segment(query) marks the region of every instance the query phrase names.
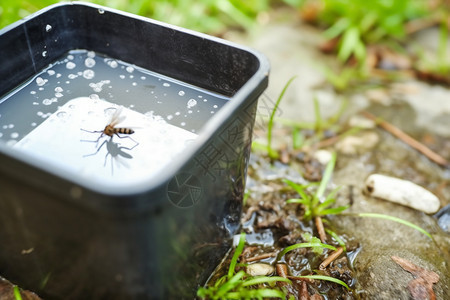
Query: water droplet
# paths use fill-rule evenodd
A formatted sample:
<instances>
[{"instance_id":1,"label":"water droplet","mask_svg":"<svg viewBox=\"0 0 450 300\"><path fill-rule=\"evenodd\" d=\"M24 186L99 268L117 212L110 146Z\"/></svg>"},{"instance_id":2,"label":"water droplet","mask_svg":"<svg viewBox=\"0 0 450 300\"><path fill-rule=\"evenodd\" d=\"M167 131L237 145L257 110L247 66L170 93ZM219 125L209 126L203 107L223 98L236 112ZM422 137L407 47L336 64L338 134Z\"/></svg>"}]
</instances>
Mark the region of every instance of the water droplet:
<instances>
[{"instance_id":1,"label":"water droplet","mask_svg":"<svg viewBox=\"0 0 450 300\"><path fill-rule=\"evenodd\" d=\"M63 92L63 88L61 87L57 87L53 90L58 93L59 93Z\"/></svg>"},{"instance_id":2,"label":"water droplet","mask_svg":"<svg viewBox=\"0 0 450 300\"><path fill-rule=\"evenodd\" d=\"M176 112L175 115L178 116L180 115L180 112Z\"/></svg>"},{"instance_id":3,"label":"water droplet","mask_svg":"<svg viewBox=\"0 0 450 300\"><path fill-rule=\"evenodd\" d=\"M111 68L117 68L118 66L118 65L117 61L113 60L114 61L111 61L109 65L110 65Z\"/></svg>"},{"instance_id":4,"label":"water droplet","mask_svg":"<svg viewBox=\"0 0 450 300\"><path fill-rule=\"evenodd\" d=\"M69 60L73 60L74 58L74 56L72 55L68 55L67 58Z\"/></svg>"},{"instance_id":5,"label":"water droplet","mask_svg":"<svg viewBox=\"0 0 450 300\"><path fill-rule=\"evenodd\" d=\"M96 56L95 52L93 51L88 51L87 54L88 57L93 58Z\"/></svg>"},{"instance_id":6,"label":"water droplet","mask_svg":"<svg viewBox=\"0 0 450 300\"><path fill-rule=\"evenodd\" d=\"M31 103L34 105L40 105L38 104L40 103L36 102Z\"/></svg>"},{"instance_id":7,"label":"water droplet","mask_svg":"<svg viewBox=\"0 0 450 300\"><path fill-rule=\"evenodd\" d=\"M133 86L137 86L137 83L135 82L132 83Z\"/></svg>"},{"instance_id":8,"label":"water droplet","mask_svg":"<svg viewBox=\"0 0 450 300\"><path fill-rule=\"evenodd\" d=\"M164 84L163 82L163 86L166 87L170 87L170 83L165 82Z\"/></svg>"},{"instance_id":9,"label":"water droplet","mask_svg":"<svg viewBox=\"0 0 450 300\"><path fill-rule=\"evenodd\" d=\"M83 76L84 78L89 80L90 79L94 78L95 74L95 72L93 70L89 69L87 71L86 69L83 73Z\"/></svg>"},{"instance_id":10,"label":"water droplet","mask_svg":"<svg viewBox=\"0 0 450 300\"><path fill-rule=\"evenodd\" d=\"M7 125L2 125L4 126L1 128L6 129L9 127Z\"/></svg>"},{"instance_id":11,"label":"water droplet","mask_svg":"<svg viewBox=\"0 0 450 300\"><path fill-rule=\"evenodd\" d=\"M212 114L216 113L214 111L210 111L211 115Z\"/></svg>"},{"instance_id":12,"label":"water droplet","mask_svg":"<svg viewBox=\"0 0 450 300\"><path fill-rule=\"evenodd\" d=\"M167 118L167 120L172 120L173 119L173 115L168 115Z\"/></svg>"},{"instance_id":13,"label":"water droplet","mask_svg":"<svg viewBox=\"0 0 450 300\"><path fill-rule=\"evenodd\" d=\"M63 111L61 111L56 114L57 116L57 117L61 118L65 118L67 116L67 112Z\"/></svg>"},{"instance_id":14,"label":"water droplet","mask_svg":"<svg viewBox=\"0 0 450 300\"><path fill-rule=\"evenodd\" d=\"M206 102L209 100L205 99L202 101Z\"/></svg>"},{"instance_id":15,"label":"water droplet","mask_svg":"<svg viewBox=\"0 0 450 300\"><path fill-rule=\"evenodd\" d=\"M42 86L46 84L44 83L47 83L48 80L46 79L40 78L42 77L37 77L36 79L36 83L38 86Z\"/></svg>"},{"instance_id":16,"label":"water droplet","mask_svg":"<svg viewBox=\"0 0 450 300\"><path fill-rule=\"evenodd\" d=\"M66 67L68 69L74 69L76 66L76 64L72 62L67 62Z\"/></svg>"},{"instance_id":17,"label":"water droplet","mask_svg":"<svg viewBox=\"0 0 450 300\"><path fill-rule=\"evenodd\" d=\"M103 9L99 8L98 11L99 14L104 14L105 11Z\"/></svg>"},{"instance_id":18,"label":"water droplet","mask_svg":"<svg viewBox=\"0 0 450 300\"><path fill-rule=\"evenodd\" d=\"M10 137L13 139L17 139L19 137L19 133L15 132L14 132L10 134Z\"/></svg>"},{"instance_id":19,"label":"water droplet","mask_svg":"<svg viewBox=\"0 0 450 300\"><path fill-rule=\"evenodd\" d=\"M85 66L89 68L92 68L94 65L95 67L96 61L91 57L89 57L85 59Z\"/></svg>"},{"instance_id":20,"label":"water droplet","mask_svg":"<svg viewBox=\"0 0 450 300\"><path fill-rule=\"evenodd\" d=\"M53 70L48 70L47 73L51 76L53 76L56 72Z\"/></svg>"},{"instance_id":21,"label":"water droplet","mask_svg":"<svg viewBox=\"0 0 450 300\"><path fill-rule=\"evenodd\" d=\"M56 78L60 78L62 76L61 73L58 73L56 76Z\"/></svg>"},{"instance_id":22,"label":"water droplet","mask_svg":"<svg viewBox=\"0 0 450 300\"><path fill-rule=\"evenodd\" d=\"M43 100L42 103L42 104L47 105L51 105L52 104L52 100L47 98Z\"/></svg>"},{"instance_id":23,"label":"water droplet","mask_svg":"<svg viewBox=\"0 0 450 300\"><path fill-rule=\"evenodd\" d=\"M197 102L196 100L191 98L187 103L187 108L191 108L195 106L196 104L197 106Z\"/></svg>"},{"instance_id":24,"label":"water droplet","mask_svg":"<svg viewBox=\"0 0 450 300\"><path fill-rule=\"evenodd\" d=\"M64 96L62 93L55 93L55 97L60 98Z\"/></svg>"},{"instance_id":25,"label":"water droplet","mask_svg":"<svg viewBox=\"0 0 450 300\"><path fill-rule=\"evenodd\" d=\"M91 94L89 97L90 99L95 100L99 100L100 99L98 95L96 94Z\"/></svg>"},{"instance_id":26,"label":"water droplet","mask_svg":"<svg viewBox=\"0 0 450 300\"><path fill-rule=\"evenodd\" d=\"M105 109L104 108L104 112L106 116L110 116L114 114L114 112L118 109L114 107L110 107Z\"/></svg>"},{"instance_id":27,"label":"water droplet","mask_svg":"<svg viewBox=\"0 0 450 300\"><path fill-rule=\"evenodd\" d=\"M130 75L129 78L132 79L134 78L134 75Z\"/></svg>"},{"instance_id":28,"label":"water droplet","mask_svg":"<svg viewBox=\"0 0 450 300\"><path fill-rule=\"evenodd\" d=\"M145 80L147 78L144 76L139 77L142 79L140 80Z\"/></svg>"},{"instance_id":29,"label":"water droplet","mask_svg":"<svg viewBox=\"0 0 450 300\"><path fill-rule=\"evenodd\" d=\"M43 112L39 111L37 113L38 116L42 117L43 116Z\"/></svg>"},{"instance_id":30,"label":"water droplet","mask_svg":"<svg viewBox=\"0 0 450 300\"><path fill-rule=\"evenodd\" d=\"M35 93L36 95L36 91L31 91L30 94L34 95Z\"/></svg>"},{"instance_id":31,"label":"water droplet","mask_svg":"<svg viewBox=\"0 0 450 300\"><path fill-rule=\"evenodd\" d=\"M0 132L0 139L3 135L4 134Z\"/></svg>"},{"instance_id":32,"label":"water droplet","mask_svg":"<svg viewBox=\"0 0 450 300\"><path fill-rule=\"evenodd\" d=\"M36 122L32 122L31 125L33 127L34 127L38 124Z\"/></svg>"},{"instance_id":33,"label":"water droplet","mask_svg":"<svg viewBox=\"0 0 450 300\"><path fill-rule=\"evenodd\" d=\"M188 110L188 114L192 114L194 112L192 110Z\"/></svg>"},{"instance_id":34,"label":"water droplet","mask_svg":"<svg viewBox=\"0 0 450 300\"><path fill-rule=\"evenodd\" d=\"M132 66L128 66L127 68L126 66L126 71L130 73L131 73L135 70L134 69Z\"/></svg>"},{"instance_id":35,"label":"water droplet","mask_svg":"<svg viewBox=\"0 0 450 300\"><path fill-rule=\"evenodd\" d=\"M50 32L52 30L52 26L48 24L47 24L45 28L46 32Z\"/></svg>"},{"instance_id":36,"label":"water droplet","mask_svg":"<svg viewBox=\"0 0 450 300\"><path fill-rule=\"evenodd\" d=\"M213 105L213 108L218 108L218 105Z\"/></svg>"},{"instance_id":37,"label":"water droplet","mask_svg":"<svg viewBox=\"0 0 450 300\"><path fill-rule=\"evenodd\" d=\"M14 128L14 124L9 124L8 127L10 129Z\"/></svg>"},{"instance_id":38,"label":"water droplet","mask_svg":"<svg viewBox=\"0 0 450 300\"><path fill-rule=\"evenodd\" d=\"M185 94L186 93L182 90L181 89L178 93L179 96L184 96Z\"/></svg>"},{"instance_id":39,"label":"water droplet","mask_svg":"<svg viewBox=\"0 0 450 300\"><path fill-rule=\"evenodd\" d=\"M47 51L43 51L42 54L43 57L46 57L47 55Z\"/></svg>"},{"instance_id":40,"label":"water droplet","mask_svg":"<svg viewBox=\"0 0 450 300\"><path fill-rule=\"evenodd\" d=\"M74 79L78 77L78 75L74 74L69 74L68 77L70 79Z\"/></svg>"},{"instance_id":41,"label":"water droplet","mask_svg":"<svg viewBox=\"0 0 450 300\"><path fill-rule=\"evenodd\" d=\"M180 125L184 127L186 124L185 122L181 122Z\"/></svg>"},{"instance_id":42,"label":"water droplet","mask_svg":"<svg viewBox=\"0 0 450 300\"><path fill-rule=\"evenodd\" d=\"M119 76L121 79L125 79L125 75L121 75Z\"/></svg>"}]
</instances>

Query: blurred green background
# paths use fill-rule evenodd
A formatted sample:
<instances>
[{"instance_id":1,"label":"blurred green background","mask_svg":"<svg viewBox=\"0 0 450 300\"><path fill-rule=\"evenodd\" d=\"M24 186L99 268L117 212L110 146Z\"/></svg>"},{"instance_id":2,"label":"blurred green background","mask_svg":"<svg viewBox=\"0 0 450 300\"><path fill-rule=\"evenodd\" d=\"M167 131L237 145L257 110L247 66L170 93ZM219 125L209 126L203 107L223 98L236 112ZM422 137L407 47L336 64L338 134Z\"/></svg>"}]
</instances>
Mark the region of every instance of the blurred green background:
<instances>
[{"instance_id":1,"label":"blurred green background","mask_svg":"<svg viewBox=\"0 0 450 300\"><path fill-rule=\"evenodd\" d=\"M208 33L220 33L230 27L248 28L254 24L258 14L268 10L270 0L99 0L89 1L84 2L90 2L148 17L176 25ZM68 1L48 0L13 0L11 1L1 1L0 6L0 28L12 23L38 10L55 3Z\"/></svg>"}]
</instances>

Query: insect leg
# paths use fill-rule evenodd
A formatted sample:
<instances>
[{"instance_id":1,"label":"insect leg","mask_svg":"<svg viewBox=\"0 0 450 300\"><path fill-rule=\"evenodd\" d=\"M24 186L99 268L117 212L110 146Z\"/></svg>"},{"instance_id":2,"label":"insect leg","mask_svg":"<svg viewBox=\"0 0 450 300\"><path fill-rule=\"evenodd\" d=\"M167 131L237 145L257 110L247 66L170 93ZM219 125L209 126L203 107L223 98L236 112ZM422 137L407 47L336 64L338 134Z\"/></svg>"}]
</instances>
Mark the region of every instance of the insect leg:
<instances>
[{"instance_id":1,"label":"insect leg","mask_svg":"<svg viewBox=\"0 0 450 300\"><path fill-rule=\"evenodd\" d=\"M115 133L115 135L119 137L120 139L124 139L126 138L130 139L137 145L135 145L136 147L139 143L132 138L128 135L124 136L120 136L119 133Z\"/></svg>"},{"instance_id":2,"label":"insect leg","mask_svg":"<svg viewBox=\"0 0 450 300\"><path fill-rule=\"evenodd\" d=\"M91 154L83 155L83 157L93 156L93 155L97 154L100 150L105 144L107 142L106 140L100 145L101 146L97 148L97 151Z\"/></svg>"}]
</instances>

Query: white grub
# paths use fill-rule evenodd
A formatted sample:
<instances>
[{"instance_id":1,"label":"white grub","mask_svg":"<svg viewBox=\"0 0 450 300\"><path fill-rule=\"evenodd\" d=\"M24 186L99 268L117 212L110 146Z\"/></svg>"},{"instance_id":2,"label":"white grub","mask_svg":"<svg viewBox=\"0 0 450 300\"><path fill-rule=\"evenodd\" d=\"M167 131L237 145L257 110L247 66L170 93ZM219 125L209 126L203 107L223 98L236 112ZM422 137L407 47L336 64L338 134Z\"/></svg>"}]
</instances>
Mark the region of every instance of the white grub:
<instances>
[{"instance_id":1,"label":"white grub","mask_svg":"<svg viewBox=\"0 0 450 300\"><path fill-rule=\"evenodd\" d=\"M368 194L374 197L379 198L396 203L404 205L429 214L437 212L440 206L440 201L435 195L422 187L412 182L379 174L371 174L366 180L365 185L365 189Z\"/></svg>"},{"instance_id":2,"label":"white grub","mask_svg":"<svg viewBox=\"0 0 450 300\"><path fill-rule=\"evenodd\" d=\"M251 264L246 267L246 271L249 275L254 276L267 276L273 274L275 270L275 268L271 265L263 263L255 263Z\"/></svg>"}]
</instances>

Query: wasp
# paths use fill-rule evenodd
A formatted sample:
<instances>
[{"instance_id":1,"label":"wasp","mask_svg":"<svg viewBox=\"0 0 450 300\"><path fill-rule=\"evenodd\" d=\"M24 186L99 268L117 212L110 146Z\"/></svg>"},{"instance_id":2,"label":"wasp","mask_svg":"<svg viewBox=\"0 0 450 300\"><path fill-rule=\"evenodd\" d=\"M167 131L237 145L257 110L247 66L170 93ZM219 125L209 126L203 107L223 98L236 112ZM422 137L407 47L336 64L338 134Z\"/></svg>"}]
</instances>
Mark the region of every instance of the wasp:
<instances>
[{"instance_id":1,"label":"wasp","mask_svg":"<svg viewBox=\"0 0 450 300\"><path fill-rule=\"evenodd\" d=\"M128 138L130 139L137 144L138 144L135 140L128 136L135 132L133 129L122 127L114 127L117 125L122 122L125 118L125 116L121 114L122 112L123 107L121 106L117 108L112 116L110 121L108 125L106 125L104 129L100 131L90 131L83 129L81 129L81 130L92 133L101 133L100 137L94 142L98 143L101 138L105 135L109 136L112 141L113 136L115 135L119 137L120 138ZM128 135L124 137L118 134L123 134Z\"/></svg>"}]
</instances>

